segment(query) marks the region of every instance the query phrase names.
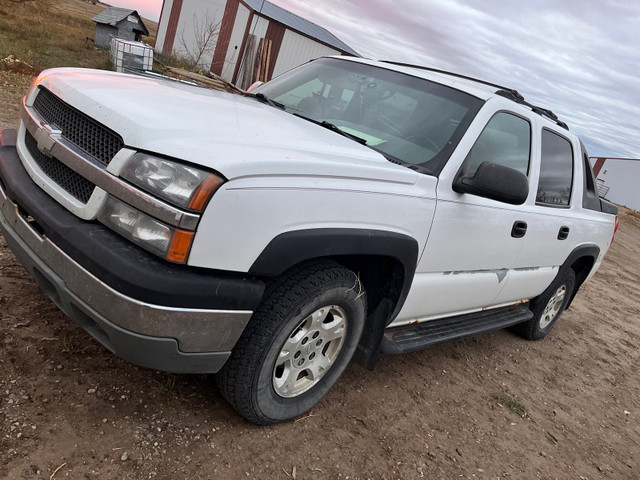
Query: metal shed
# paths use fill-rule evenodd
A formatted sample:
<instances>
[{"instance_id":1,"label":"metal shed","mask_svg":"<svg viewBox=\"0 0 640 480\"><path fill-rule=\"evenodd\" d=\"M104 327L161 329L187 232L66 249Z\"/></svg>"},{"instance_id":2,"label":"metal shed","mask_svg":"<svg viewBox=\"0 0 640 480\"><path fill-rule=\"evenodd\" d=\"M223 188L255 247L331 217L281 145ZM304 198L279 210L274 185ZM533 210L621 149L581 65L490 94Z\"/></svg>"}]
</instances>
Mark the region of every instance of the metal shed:
<instances>
[{"instance_id":1,"label":"metal shed","mask_svg":"<svg viewBox=\"0 0 640 480\"><path fill-rule=\"evenodd\" d=\"M199 56L198 67L207 69L244 88L254 80L267 80L309 60L326 55L342 55L359 56L358 53L326 29L266 0L164 0L158 28L155 51L167 54L195 57L192 52L201 53L205 32L210 32L214 26L217 30L206 50Z\"/></svg>"},{"instance_id":2,"label":"metal shed","mask_svg":"<svg viewBox=\"0 0 640 480\"><path fill-rule=\"evenodd\" d=\"M640 189L637 187L640 182L640 158L632 158L590 157L596 179L596 187L600 195L608 200L620 205L640 211Z\"/></svg>"},{"instance_id":3,"label":"metal shed","mask_svg":"<svg viewBox=\"0 0 640 480\"><path fill-rule=\"evenodd\" d=\"M97 46L108 48L110 44L111 37L117 37L125 40L140 41L142 35L148 36L149 32L136 10L114 7L109 7L91 19L96 23L96 28L94 41Z\"/></svg>"}]
</instances>

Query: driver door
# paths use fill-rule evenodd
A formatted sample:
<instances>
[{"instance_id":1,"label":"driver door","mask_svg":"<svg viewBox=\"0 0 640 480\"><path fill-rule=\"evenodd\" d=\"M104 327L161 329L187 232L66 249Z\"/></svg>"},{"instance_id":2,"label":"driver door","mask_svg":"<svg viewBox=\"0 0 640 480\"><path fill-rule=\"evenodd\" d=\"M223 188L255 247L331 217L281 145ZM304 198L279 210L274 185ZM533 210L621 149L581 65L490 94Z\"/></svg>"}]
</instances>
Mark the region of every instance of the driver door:
<instances>
[{"instance_id":1,"label":"driver door","mask_svg":"<svg viewBox=\"0 0 640 480\"><path fill-rule=\"evenodd\" d=\"M429 238L418 264L411 291L400 314L394 322L395 325L417 320L421 321L460 314L496 305L496 300L507 282L523 245L523 238L519 237L515 227L521 220L521 207L465 193L456 193L451 186L461 167L465 174L472 175L482 162L489 161L516 169L528 176L530 165L532 129L529 118L506 111L497 111L493 115L481 112L485 118L482 129L465 157L455 165L453 157L440 175L437 191L437 204Z\"/></svg>"}]
</instances>

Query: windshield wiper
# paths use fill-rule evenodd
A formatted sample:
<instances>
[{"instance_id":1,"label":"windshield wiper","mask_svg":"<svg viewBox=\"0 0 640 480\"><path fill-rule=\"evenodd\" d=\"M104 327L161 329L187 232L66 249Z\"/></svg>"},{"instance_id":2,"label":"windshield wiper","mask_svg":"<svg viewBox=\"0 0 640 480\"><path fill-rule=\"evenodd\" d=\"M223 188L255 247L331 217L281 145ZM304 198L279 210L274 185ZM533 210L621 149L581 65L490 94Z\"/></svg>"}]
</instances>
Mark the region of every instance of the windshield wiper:
<instances>
[{"instance_id":1,"label":"windshield wiper","mask_svg":"<svg viewBox=\"0 0 640 480\"><path fill-rule=\"evenodd\" d=\"M275 107L283 110L285 109L285 105L279 102L273 100L261 93L245 93L244 96L254 98L273 107Z\"/></svg>"},{"instance_id":2,"label":"windshield wiper","mask_svg":"<svg viewBox=\"0 0 640 480\"><path fill-rule=\"evenodd\" d=\"M321 126L341 135L351 139L363 145L367 145L367 140L356 135L354 135L343 130L339 127L334 124L327 121L326 120L320 121L313 119L297 113L293 113L293 115L299 117L316 124Z\"/></svg>"}]
</instances>

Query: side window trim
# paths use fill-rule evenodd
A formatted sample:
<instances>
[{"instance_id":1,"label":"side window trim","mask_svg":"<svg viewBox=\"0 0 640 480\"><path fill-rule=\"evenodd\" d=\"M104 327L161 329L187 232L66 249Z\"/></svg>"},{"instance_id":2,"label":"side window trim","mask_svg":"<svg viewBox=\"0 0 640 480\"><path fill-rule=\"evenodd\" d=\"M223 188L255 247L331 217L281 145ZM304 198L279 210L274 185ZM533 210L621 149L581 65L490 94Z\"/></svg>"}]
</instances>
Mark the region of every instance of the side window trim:
<instances>
[{"instance_id":1,"label":"side window trim","mask_svg":"<svg viewBox=\"0 0 640 480\"><path fill-rule=\"evenodd\" d=\"M541 134L540 139L540 166L538 178L538 190L537 190L535 203L536 205L550 208L555 208L570 209L572 205L572 197L574 192L575 170L575 154L576 152L572 141L560 132L545 126L540 130ZM569 145L571 150L571 174L570 189L568 198L569 198L568 204L564 205L541 202L537 200L537 194L539 191L542 172L543 161L542 157L543 151L543 147L542 143L543 139L543 133L546 131L559 137L566 141Z\"/></svg>"}]
</instances>

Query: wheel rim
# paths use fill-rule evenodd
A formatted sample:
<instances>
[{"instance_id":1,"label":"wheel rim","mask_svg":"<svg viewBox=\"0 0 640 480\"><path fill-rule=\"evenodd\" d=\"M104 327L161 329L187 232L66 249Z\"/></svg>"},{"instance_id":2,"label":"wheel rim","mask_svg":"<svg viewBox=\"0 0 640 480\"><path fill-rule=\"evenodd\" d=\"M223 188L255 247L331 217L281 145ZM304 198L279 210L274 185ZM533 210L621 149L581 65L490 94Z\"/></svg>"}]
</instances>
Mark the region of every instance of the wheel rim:
<instances>
[{"instance_id":1,"label":"wheel rim","mask_svg":"<svg viewBox=\"0 0 640 480\"><path fill-rule=\"evenodd\" d=\"M560 312L566 295L567 289L566 285L561 285L552 296L548 302L543 312L539 323L542 330L548 327L557 316Z\"/></svg>"},{"instance_id":2,"label":"wheel rim","mask_svg":"<svg viewBox=\"0 0 640 480\"><path fill-rule=\"evenodd\" d=\"M287 338L278 355L273 372L273 386L277 394L286 398L298 396L315 386L334 364L343 346L347 331L347 315L341 307L334 305L329 305L318 309L306 317L295 327Z\"/></svg>"}]
</instances>

